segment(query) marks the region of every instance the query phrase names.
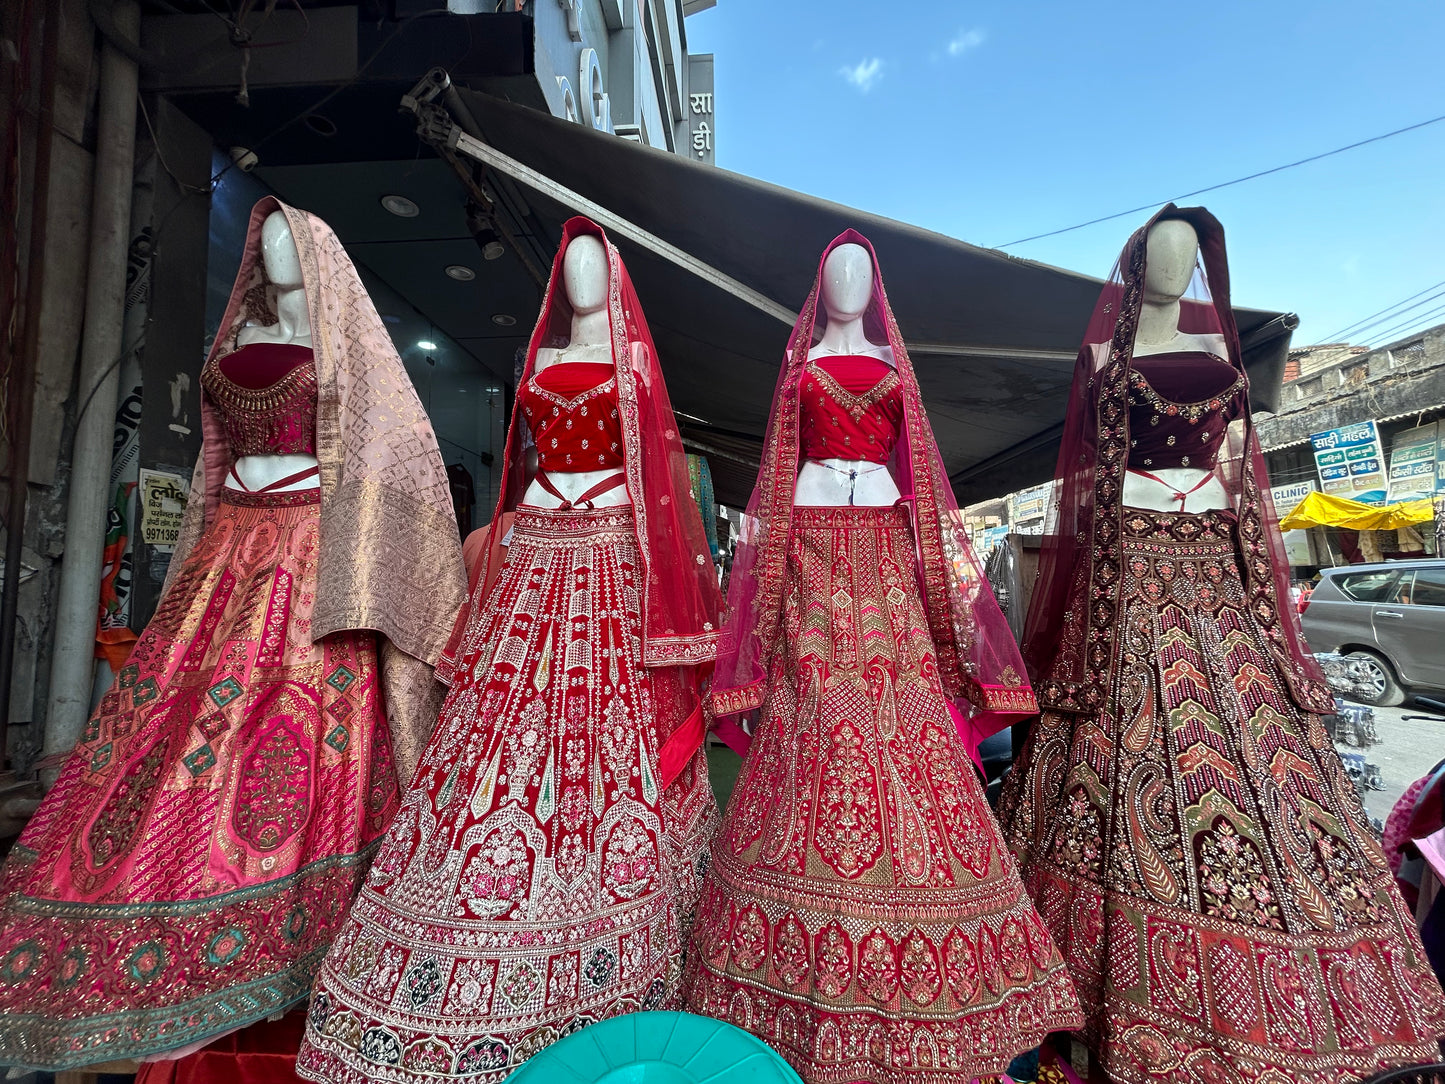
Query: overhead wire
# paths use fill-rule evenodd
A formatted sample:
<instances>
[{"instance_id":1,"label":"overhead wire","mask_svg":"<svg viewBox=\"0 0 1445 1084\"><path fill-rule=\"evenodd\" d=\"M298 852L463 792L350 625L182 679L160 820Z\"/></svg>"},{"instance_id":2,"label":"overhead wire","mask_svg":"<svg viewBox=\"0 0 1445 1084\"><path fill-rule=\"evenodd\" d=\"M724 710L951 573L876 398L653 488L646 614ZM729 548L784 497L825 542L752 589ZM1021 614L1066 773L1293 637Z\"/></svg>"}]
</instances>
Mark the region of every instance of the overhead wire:
<instances>
[{"instance_id":1,"label":"overhead wire","mask_svg":"<svg viewBox=\"0 0 1445 1084\"><path fill-rule=\"evenodd\" d=\"M1430 323L1437 317L1445 313L1445 303L1423 313L1418 313L1405 320L1376 333L1371 337L1377 342L1385 343L1394 341L1407 335L1416 328L1421 328Z\"/></svg>"},{"instance_id":2,"label":"overhead wire","mask_svg":"<svg viewBox=\"0 0 1445 1084\"><path fill-rule=\"evenodd\" d=\"M1327 151L1231 180L1184 193L1165 200L1158 200L1133 208L1093 219L1079 224L1034 235L995 246L1002 249L1049 237L1055 236L1156 208L1166 203L1178 201L1236 185L1320 160L1438 123L1445 120L1445 113L1420 122Z\"/></svg>"},{"instance_id":3,"label":"overhead wire","mask_svg":"<svg viewBox=\"0 0 1445 1084\"><path fill-rule=\"evenodd\" d=\"M1336 332L1332 333L1325 341L1343 341L1343 337L1357 331L1361 326L1377 318L1386 316L1403 305L1414 300L1431 291L1445 287L1445 281L1441 281L1390 305L1383 309L1362 318Z\"/></svg>"},{"instance_id":4,"label":"overhead wire","mask_svg":"<svg viewBox=\"0 0 1445 1084\"><path fill-rule=\"evenodd\" d=\"M1371 332L1377 337L1379 332L1374 330L1383 324L1392 324L1414 310L1445 298L1445 288L1418 300L1404 308L1372 320L1352 330L1350 334L1356 337L1362 337ZM1329 341L1343 341L1335 336Z\"/></svg>"}]
</instances>

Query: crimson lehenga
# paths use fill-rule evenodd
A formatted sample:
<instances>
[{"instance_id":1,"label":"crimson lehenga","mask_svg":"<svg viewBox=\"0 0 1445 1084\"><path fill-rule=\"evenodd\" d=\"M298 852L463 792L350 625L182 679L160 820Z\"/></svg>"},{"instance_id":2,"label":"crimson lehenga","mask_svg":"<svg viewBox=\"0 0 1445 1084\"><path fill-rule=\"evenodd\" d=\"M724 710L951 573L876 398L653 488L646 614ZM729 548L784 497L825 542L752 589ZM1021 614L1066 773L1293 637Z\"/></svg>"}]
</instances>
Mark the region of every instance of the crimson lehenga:
<instances>
[{"instance_id":1,"label":"crimson lehenga","mask_svg":"<svg viewBox=\"0 0 1445 1084\"><path fill-rule=\"evenodd\" d=\"M498 1081L547 1044L591 1021L628 1011L677 1007L682 951L718 811L707 778L698 670L714 658L721 602L696 503L689 495L686 459L646 322L620 258L597 225L579 217L567 223L519 389L507 445L506 482L493 522L514 511L504 562L494 545L440 672L451 682L437 731L355 907L322 970L311 1005L297 1072L309 1079L337 1082ZM606 246L612 363L556 361L538 371L537 351L569 342L572 313L560 277L565 250L579 236L594 236ZM525 488L523 430L535 439L543 488L564 472L617 471L589 491L595 495L625 487L627 503L597 506L584 497L555 509L518 503Z\"/></svg>"},{"instance_id":2,"label":"crimson lehenga","mask_svg":"<svg viewBox=\"0 0 1445 1084\"><path fill-rule=\"evenodd\" d=\"M1287 573L1248 397L1229 291L1222 228L1207 211L1168 207L1131 238L1101 299L1078 359L1058 467L1058 504L1045 541L1023 645L1044 713L1004 791L1000 814L1034 899L1068 962L1087 1015L1084 1036L1109 1080L1332 1084L1393 1065L1434 1060L1445 1007L1375 836L1320 719L1333 700L1304 644L1286 590ZM1214 347L1135 357L1149 228L1167 217L1187 220L1199 237L1204 267L1181 305L1179 329ZM1197 513L1151 511L1122 504L1126 473L1201 467L1223 483L1231 507Z\"/></svg>"},{"instance_id":3,"label":"crimson lehenga","mask_svg":"<svg viewBox=\"0 0 1445 1084\"><path fill-rule=\"evenodd\" d=\"M864 324L869 340L890 350L894 365L874 357L808 357L826 318L816 281L790 342L776 394L761 469L733 569L728 614L712 696L721 732L742 744L736 716L761 709L707 874L688 964L688 1008L743 1026L775 1046L810 1084L957 1082L1000 1071L1049 1032L1078 1026L1078 1006L1062 960L1026 894L964 745L1035 708L1016 647L968 542L875 261L872 299ZM823 507L794 505L800 458L866 460L887 465L905 498L892 507ZM850 229L825 250L849 243L872 246Z\"/></svg>"},{"instance_id":4,"label":"crimson lehenga","mask_svg":"<svg viewBox=\"0 0 1445 1084\"><path fill-rule=\"evenodd\" d=\"M436 719L432 672L465 591L459 548L438 444L388 336L339 240L321 220L267 198L256 205L232 298L203 373L203 448L169 582L155 614L6 863L0 892L0 1063L54 1070L175 1051L257 1021L303 998L399 800L398 773L405 780ZM276 210L284 211L300 257L315 348L255 344L234 350L237 332L247 315L269 324L261 257L261 223ZM321 467L317 488L254 493L229 488L226 475L241 454L314 453ZM276 382L256 386L269 369Z\"/></svg>"}]
</instances>

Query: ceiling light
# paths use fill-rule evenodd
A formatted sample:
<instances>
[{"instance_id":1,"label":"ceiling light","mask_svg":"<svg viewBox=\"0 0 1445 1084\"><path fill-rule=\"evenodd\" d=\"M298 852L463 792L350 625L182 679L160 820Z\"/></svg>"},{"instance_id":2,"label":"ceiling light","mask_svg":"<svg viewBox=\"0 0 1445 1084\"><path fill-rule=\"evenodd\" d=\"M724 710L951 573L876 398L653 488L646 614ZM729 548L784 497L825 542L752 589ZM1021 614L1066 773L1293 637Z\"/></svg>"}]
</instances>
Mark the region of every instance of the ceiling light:
<instances>
[{"instance_id":1,"label":"ceiling light","mask_svg":"<svg viewBox=\"0 0 1445 1084\"><path fill-rule=\"evenodd\" d=\"M505 245L499 240L493 240L484 244L482 248L482 254L484 259L488 261L493 261L502 257L506 251Z\"/></svg>"},{"instance_id":2,"label":"ceiling light","mask_svg":"<svg viewBox=\"0 0 1445 1084\"><path fill-rule=\"evenodd\" d=\"M416 203L404 196L393 194L381 196L381 204L386 211L399 217L412 218L419 215L419 208Z\"/></svg>"},{"instance_id":3,"label":"ceiling light","mask_svg":"<svg viewBox=\"0 0 1445 1084\"><path fill-rule=\"evenodd\" d=\"M436 343L428 340L421 340L416 343L418 348L427 351L434 351L438 348Z\"/></svg>"},{"instance_id":4,"label":"ceiling light","mask_svg":"<svg viewBox=\"0 0 1445 1084\"><path fill-rule=\"evenodd\" d=\"M494 325L501 327L509 327L514 326L517 322L515 317L509 314L500 313L492 315L491 320Z\"/></svg>"},{"instance_id":5,"label":"ceiling light","mask_svg":"<svg viewBox=\"0 0 1445 1084\"><path fill-rule=\"evenodd\" d=\"M462 282L466 282L473 281L476 277L476 272L471 268L467 266L459 264L452 264L445 267L445 274L454 280Z\"/></svg>"}]
</instances>

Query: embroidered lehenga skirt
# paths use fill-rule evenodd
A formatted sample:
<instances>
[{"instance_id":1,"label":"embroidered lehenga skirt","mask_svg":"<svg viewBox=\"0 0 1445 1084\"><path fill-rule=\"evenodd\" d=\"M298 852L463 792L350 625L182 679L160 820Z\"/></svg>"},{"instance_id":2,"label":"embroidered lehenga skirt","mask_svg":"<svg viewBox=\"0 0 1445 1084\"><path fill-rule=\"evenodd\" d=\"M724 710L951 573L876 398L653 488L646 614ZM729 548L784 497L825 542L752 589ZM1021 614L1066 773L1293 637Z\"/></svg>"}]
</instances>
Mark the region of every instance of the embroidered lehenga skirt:
<instances>
[{"instance_id":1,"label":"embroidered lehenga skirt","mask_svg":"<svg viewBox=\"0 0 1445 1084\"><path fill-rule=\"evenodd\" d=\"M54 1069L173 1051L265 1017L303 998L398 802L390 741L379 690L375 640L371 633L335 634L313 644L310 629L317 565L318 491L255 496L225 491L213 523L196 546L5 865L0 905L0 1063Z\"/></svg>"},{"instance_id":2,"label":"embroidered lehenga skirt","mask_svg":"<svg viewBox=\"0 0 1445 1084\"><path fill-rule=\"evenodd\" d=\"M297 1068L306 1078L335 1082L499 1081L539 1049L588 1022L630 1011L677 1007L685 922L694 909L717 813L701 749L668 787L660 785L651 677L640 661L639 562L631 508L568 511L522 508L516 513L506 564L488 600L472 617L435 736L343 932L321 971Z\"/></svg>"},{"instance_id":3,"label":"embroidered lehenga skirt","mask_svg":"<svg viewBox=\"0 0 1445 1084\"><path fill-rule=\"evenodd\" d=\"M1124 577L1115 675L1106 710L1095 716L1045 713L1005 790L1000 813L1031 892L1068 962L1087 1015L1085 1037L1108 1078L1131 1084L1145 1079L1204 1084L1326 1084L1357 1079L1385 1066L1436 1060L1435 1037L1445 1025L1440 994L1363 809L1319 718L1295 707L1246 601L1239 571L1237 533L1232 513L1172 514L1130 510L1123 525Z\"/></svg>"},{"instance_id":4,"label":"embroidered lehenga skirt","mask_svg":"<svg viewBox=\"0 0 1445 1084\"><path fill-rule=\"evenodd\" d=\"M809 1084L847 1084L855 1081L968 1083L975 1075L997 1072L1052 1031L1078 1026L1077 1002L1058 951L1025 893L944 700L914 571L914 543L906 512L896 508L797 508L791 531L779 647L770 663L768 693L707 874L690 954L688 1008L751 1030L784 1055Z\"/></svg>"}]
</instances>

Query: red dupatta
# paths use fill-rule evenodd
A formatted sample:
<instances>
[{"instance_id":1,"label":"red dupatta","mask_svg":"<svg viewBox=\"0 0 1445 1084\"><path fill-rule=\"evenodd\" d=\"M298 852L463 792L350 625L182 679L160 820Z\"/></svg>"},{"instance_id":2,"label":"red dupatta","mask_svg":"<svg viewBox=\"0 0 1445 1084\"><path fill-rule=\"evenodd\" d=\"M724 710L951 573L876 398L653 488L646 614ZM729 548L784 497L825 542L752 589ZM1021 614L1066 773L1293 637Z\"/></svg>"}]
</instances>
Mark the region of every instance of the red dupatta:
<instances>
[{"instance_id":1,"label":"red dupatta","mask_svg":"<svg viewBox=\"0 0 1445 1084\"><path fill-rule=\"evenodd\" d=\"M1204 208L1176 208L1171 203L1131 236L1098 302L1078 356L1056 472L1056 504L1051 511L1025 627L1023 652L1043 708L1072 712L1098 712L1108 697L1115 659L1114 634L1121 603L1122 565L1123 484L1130 446L1128 384L1143 294L1149 229L1166 217L1187 220L1199 238L1202 263L1181 302L1180 329L1187 333L1219 336L1226 359L1244 374L1238 333L1230 303L1227 260L1222 225ZM1263 629L1295 703L1306 712L1333 712L1333 697L1316 662L1305 648L1296 612L1288 603L1288 566L1269 492L1267 471L1248 407L1214 468L1238 514L1241 568L1250 608Z\"/></svg>"},{"instance_id":2,"label":"red dupatta","mask_svg":"<svg viewBox=\"0 0 1445 1084\"><path fill-rule=\"evenodd\" d=\"M712 694L720 735L741 751L748 738L730 718L758 708L765 698L768 661L779 644L784 573L800 457L799 387L811 347L820 336L828 315L818 303L824 261L837 246L851 242L865 247L873 260L873 293L863 324L869 341L890 347L902 388L904 411L902 431L888 465L905 500L912 505L918 561L916 570L938 662L939 677L964 742L972 749L979 740L1038 709L1014 640L971 547L924 408L912 365L886 297L876 255L867 239L851 229L838 236L822 254L814 283L791 336L776 389L757 482L744 519L730 580L728 617L720 644Z\"/></svg>"},{"instance_id":3,"label":"red dupatta","mask_svg":"<svg viewBox=\"0 0 1445 1084\"><path fill-rule=\"evenodd\" d=\"M665 785L680 771L705 736L699 689L702 668L715 657L722 602L696 501L691 498L686 457L650 331L632 283L615 247L598 224L578 215L564 225L541 312L529 342L521 382L532 379L538 350L569 343L573 312L562 283L563 257L572 240L586 233L602 241L608 257L608 308L622 432L626 487L634 509L637 541L642 567L642 659L651 671L661 751L659 769ZM512 412L504 458L501 490L493 522L501 523L515 511L529 483L523 452L527 430L519 396ZM438 671L445 680L459 661L470 606L484 607L504 556L495 544L486 553L486 566L458 620Z\"/></svg>"}]
</instances>

